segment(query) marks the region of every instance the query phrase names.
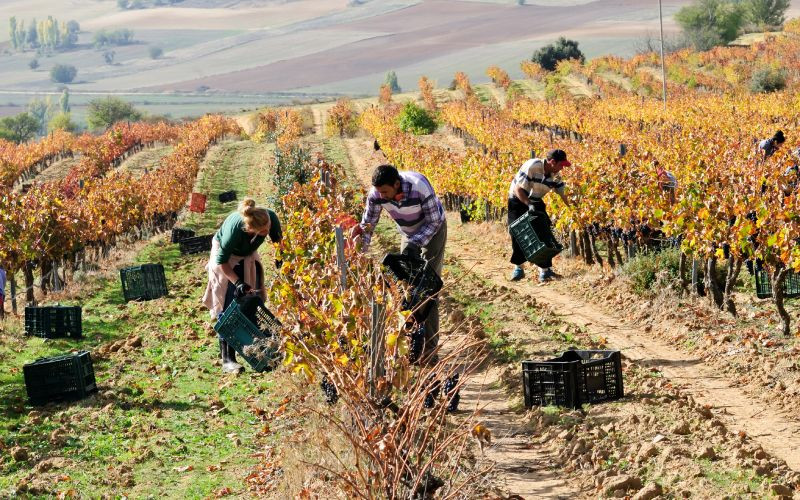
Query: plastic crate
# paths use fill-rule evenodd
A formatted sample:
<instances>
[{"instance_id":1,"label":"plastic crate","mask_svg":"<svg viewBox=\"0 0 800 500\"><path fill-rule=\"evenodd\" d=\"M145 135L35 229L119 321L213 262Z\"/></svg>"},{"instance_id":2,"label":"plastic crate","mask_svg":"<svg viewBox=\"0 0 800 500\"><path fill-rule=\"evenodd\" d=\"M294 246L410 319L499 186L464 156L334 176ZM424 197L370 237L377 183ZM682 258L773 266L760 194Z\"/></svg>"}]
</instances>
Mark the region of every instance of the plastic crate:
<instances>
[{"instance_id":1,"label":"plastic crate","mask_svg":"<svg viewBox=\"0 0 800 500\"><path fill-rule=\"evenodd\" d=\"M82 310L80 306L57 306L35 307L29 306L25 308L25 334L49 339L67 337L78 338L82 338Z\"/></svg>"},{"instance_id":2,"label":"plastic crate","mask_svg":"<svg viewBox=\"0 0 800 500\"><path fill-rule=\"evenodd\" d=\"M82 351L77 353L48 358L42 358L23 366L23 372L27 392L30 402L35 405L40 405L52 402L81 399L96 391L97 387L91 358L89 351Z\"/></svg>"},{"instance_id":3,"label":"plastic crate","mask_svg":"<svg viewBox=\"0 0 800 500\"><path fill-rule=\"evenodd\" d=\"M525 213L511 224L509 227L510 234L521 247L527 260L532 263L538 265L548 266L548 261L556 256L563 250L563 246L554 239L550 241L543 242L534 230L532 223L533 219L529 213Z\"/></svg>"},{"instance_id":4,"label":"plastic crate","mask_svg":"<svg viewBox=\"0 0 800 500\"><path fill-rule=\"evenodd\" d=\"M190 202L189 207L190 211L197 213L204 213L206 208L206 195L198 193L191 193Z\"/></svg>"},{"instance_id":5,"label":"plastic crate","mask_svg":"<svg viewBox=\"0 0 800 500\"><path fill-rule=\"evenodd\" d=\"M272 370L280 364L282 357L279 350L279 333L282 325L266 307L261 299L256 296L250 296L243 299L233 301L216 323L214 328L217 333L246 360L255 371L260 372Z\"/></svg>"},{"instance_id":6,"label":"plastic crate","mask_svg":"<svg viewBox=\"0 0 800 500\"><path fill-rule=\"evenodd\" d=\"M237 195L236 191L228 191L226 192L220 193L218 197L220 203L226 203L228 202L237 200Z\"/></svg>"},{"instance_id":7,"label":"plastic crate","mask_svg":"<svg viewBox=\"0 0 800 500\"><path fill-rule=\"evenodd\" d=\"M772 286L769 273L766 269L761 268L757 268L754 273L756 296L761 299L772 298ZM789 299L800 297L800 275L797 274L790 270L787 274L784 280L784 298Z\"/></svg>"},{"instance_id":8,"label":"plastic crate","mask_svg":"<svg viewBox=\"0 0 800 500\"><path fill-rule=\"evenodd\" d=\"M524 402L526 407L554 405L579 409L582 404L603 402L622 398L624 394L621 365L621 357L619 351L594 350L569 350L557 358L542 362L526 361L522 363Z\"/></svg>"},{"instance_id":9,"label":"plastic crate","mask_svg":"<svg viewBox=\"0 0 800 500\"><path fill-rule=\"evenodd\" d=\"M159 264L144 264L144 265L126 268L120 270L120 275L122 286L123 295L126 302L134 300L153 300L167 295L167 288L163 265Z\"/></svg>"},{"instance_id":10,"label":"plastic crate","mask_svg":"<svg viewBox=\"0 0 800 500\"><path fill-rule=\"evenodd\" d=\"M171 235L171 243L176 244L185 239L191 238L195 236L195 231L189 229L179 228L173 228Z\"/></svg>"},{"instance_id":11,"label":"plastic crate","mask_svg":"<svg viewBox=\"0 0 800 500\"><path fill-rule=\"evenodd\" d=\"M402 307L406 310L414 311L414 317L419 322L424 321L433 304L430 300L442 289L443 282L434 269L423 260L400 254L387 254L381 263L395 279L405 282L410 285L410 290L406 293ZM425 303L424 307L419 306Z\"/></svg>"},{"instance_id":12,"label":"plastic crate","mask_svg":"<svg viewBox=\"0 0 800 500\"><path fill-rule=\"evenodd\" d=\"M212 246L212 240L215 235L207 235L189 238L187 238L179 242L181 254L196 254L210 251Z\"/></svg>"}]
</instances>

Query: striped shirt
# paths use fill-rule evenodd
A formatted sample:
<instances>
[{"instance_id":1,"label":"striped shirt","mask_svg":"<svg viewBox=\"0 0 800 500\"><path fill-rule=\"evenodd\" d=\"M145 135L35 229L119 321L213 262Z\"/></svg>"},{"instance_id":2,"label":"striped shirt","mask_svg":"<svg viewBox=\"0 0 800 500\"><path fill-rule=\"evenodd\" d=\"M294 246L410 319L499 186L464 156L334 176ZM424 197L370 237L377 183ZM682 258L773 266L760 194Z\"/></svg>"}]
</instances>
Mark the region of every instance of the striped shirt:
<instances>
[{"instance_id":1,"label":"striped shirt","mask_svg":"<svg viewBox=\"0 0 800 500\"><path fill-rule=\"evenodd\" d=\"M516 188L520 187L527 193L530 198L541 199L549 192L554 191L559 194L564 194L565 189L565 185L559 176L553 176L545 173L545 161L541 159L530 159L523 164L511 182L508 196L510 200L516 198Z\"/></svg>"},{"instance_id":2,"label":"striped shirt","mask_svg":"<svg viewBox=\"0 0 800 500\"><path fill-rule=\"evenodd\" d=\"M443 207L428 179L423 175L415 172L403 171L400 176L402 199L398 200L387 200L382 198L380 194L374 187L370 190L361 224L365 231L363 235L363 247L365 251L369 246L373 229L379 220L382 210L386 210L395 222L400 232L405 235L409 242L421 247L426 246L441 227L445 218Z\"/></svg>"}]
</instances>

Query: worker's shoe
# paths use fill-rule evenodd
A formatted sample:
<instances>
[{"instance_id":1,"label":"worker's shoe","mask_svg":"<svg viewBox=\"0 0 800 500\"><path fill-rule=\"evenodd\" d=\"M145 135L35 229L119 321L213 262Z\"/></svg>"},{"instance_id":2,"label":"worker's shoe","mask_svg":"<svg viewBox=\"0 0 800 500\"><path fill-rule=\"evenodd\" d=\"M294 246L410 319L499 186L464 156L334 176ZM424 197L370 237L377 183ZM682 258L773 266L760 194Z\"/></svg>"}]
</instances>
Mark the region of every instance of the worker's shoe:
<instances>
[{"instance_id":1,"label":"worker's shoe","mask_svg":"<svg viewBox=\"0 0 800 500\"><path fill-rule=\"evenodd\" d=\"M525 277L525 273L523 268L519 266L516 266L512 273L511 277L511 281L518 281L524 278Z\"/></svg>"},{"instance_id":2,"label":"worker's shoe","mask_svg":"<svg viewBox=\"0 0 800 500\"><path fill-rule=\"evenodd\" d=\"M231 347L224 340L220 339L219 341L222 363L222 369L223 373L232 373L237 374L243 371L243 366L236 362L235 354L235 350Z\"/></svg>"},{"instance_id":3,"label":"worker's shoe","mask_svg":"<svg viewBox=\"0 0 800 500\"><path fill-rule=\"evenodd\" d=\"M560 277L561 276L554 272L549 268L540 271L539 276L539 282L544 283Z\"/></svg>"}]
</instances>

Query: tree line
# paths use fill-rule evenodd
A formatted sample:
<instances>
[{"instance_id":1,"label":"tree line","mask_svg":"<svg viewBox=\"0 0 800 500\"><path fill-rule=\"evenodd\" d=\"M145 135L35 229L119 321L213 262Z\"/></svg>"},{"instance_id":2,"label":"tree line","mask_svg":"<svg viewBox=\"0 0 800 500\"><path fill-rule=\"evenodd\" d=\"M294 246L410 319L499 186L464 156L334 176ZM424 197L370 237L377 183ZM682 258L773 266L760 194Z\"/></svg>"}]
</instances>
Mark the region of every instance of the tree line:
<instances>
[{"instance_id":1,"label":"tree line","mask_svg":"<svg viewBox=\"0 0 800 500\"><path fill-rule=\"evenodd\" d=\"M24 20L17 21L16 17L12 16L9 21L10 42L13 49L20 51L36 49L55 50L70 48L77 43L80 26L76 20L61 22L51 16L38 22L35 18L26 25Z\"/></svg>"}]
</instances>

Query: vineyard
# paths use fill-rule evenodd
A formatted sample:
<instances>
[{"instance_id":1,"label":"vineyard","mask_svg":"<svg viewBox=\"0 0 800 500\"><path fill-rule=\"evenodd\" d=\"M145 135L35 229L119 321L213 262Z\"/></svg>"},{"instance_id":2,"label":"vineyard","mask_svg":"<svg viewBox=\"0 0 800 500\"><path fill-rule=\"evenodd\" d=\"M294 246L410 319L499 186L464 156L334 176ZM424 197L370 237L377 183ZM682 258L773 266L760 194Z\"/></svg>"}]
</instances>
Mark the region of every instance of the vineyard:
<instances>
[{"instance_id":1,"label":"vineyard","mask_svg":"<svg viewBox=\"0 0 800 500\"><path fill-rule=\"evenodd\" d=\"M790 498L800 486L797 316L800 222L798 107L797 22L788 22L786 32L750 46L674 52L666 59L669 101L662 103L656 55L561 62L554 72L523 61L524 81L515 81L498 65L486 69L490 84L473 84L465 73L456 73L449 90L422 76L417 93L395 95L384 85L378 97L273 109L234 118L213 115L180 123L120 123L99 135L56 133L22 145L0 141L0 265L8 271L7 319L1 322L0 496L53 497L485 498ZM183 252L168 232L176 228L211 236L233 210L235 197L252 196L279 214L283 238L260 249L266 273L266 305L279 321L280 364L272 371L222 375L214 323L199 302L206 284L208 254ZM396 230L384 216L368 253L347 237L362 215L374 167L385 162L426 175L446 209L449 232L439 301L442 339L437 361L417 363L409 290L378 263L399 248ZM565 150L572 165L563 171L568 205L553 195L544 199L564 249L554 264L564 278L553 282L509 281L508 188L521 163L555 148ZM522 362L549 359L573 349L618 350L621 399L571 408L526 405ZM36 358L90 350L99 389L81 400L36 406L27 398L22 366ZM42 339L25 334L24 308L51 302L83 307L83 338ZM147 263L163 265L168 295L144 302L123 300L119 269ZM774 64L786 72L787 90L751 94L747 84L759 66ZM431 135L407 126L408 114L425 112L438 127ZM769 157L757 145L780 129L788 142Z\"/></svg>"}]
</instances>

